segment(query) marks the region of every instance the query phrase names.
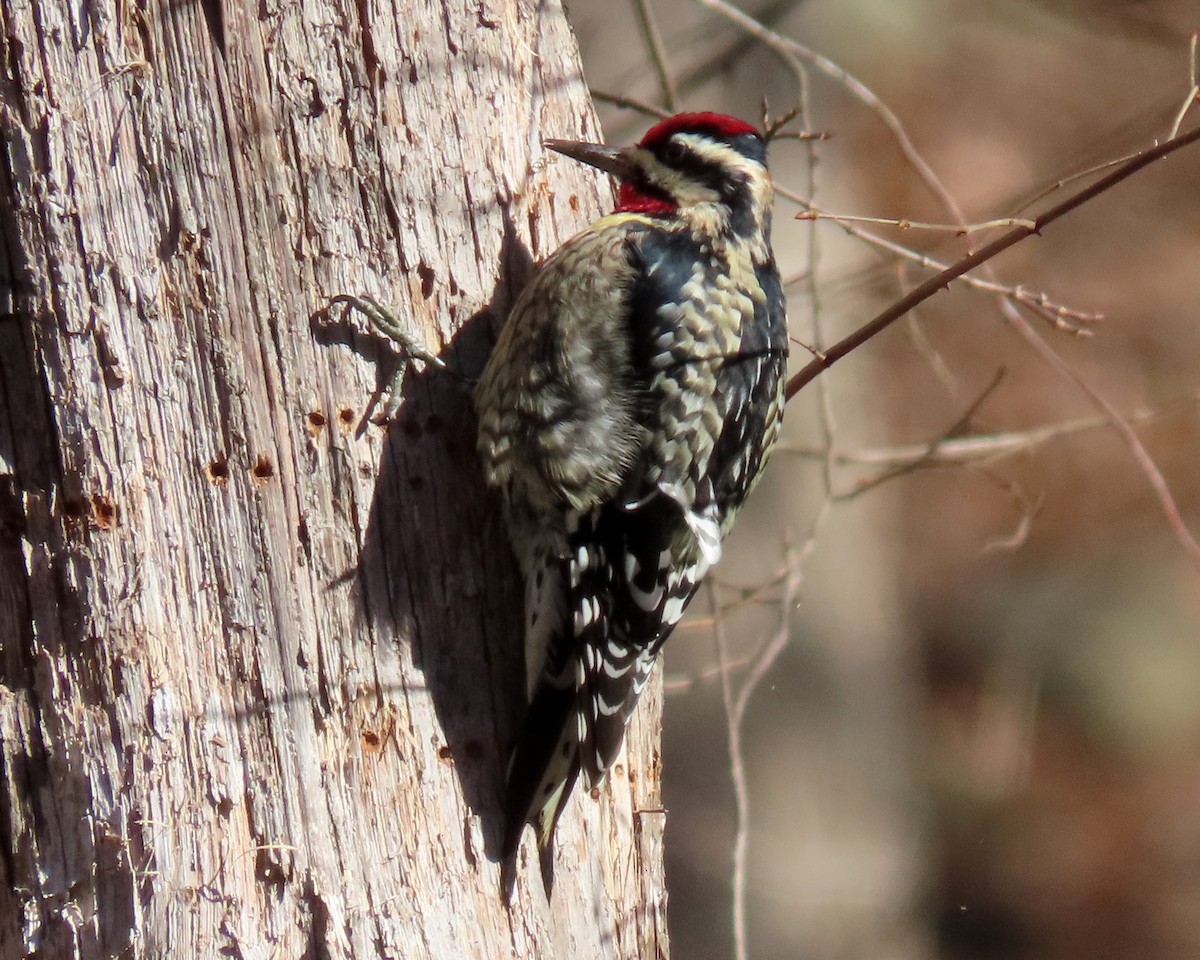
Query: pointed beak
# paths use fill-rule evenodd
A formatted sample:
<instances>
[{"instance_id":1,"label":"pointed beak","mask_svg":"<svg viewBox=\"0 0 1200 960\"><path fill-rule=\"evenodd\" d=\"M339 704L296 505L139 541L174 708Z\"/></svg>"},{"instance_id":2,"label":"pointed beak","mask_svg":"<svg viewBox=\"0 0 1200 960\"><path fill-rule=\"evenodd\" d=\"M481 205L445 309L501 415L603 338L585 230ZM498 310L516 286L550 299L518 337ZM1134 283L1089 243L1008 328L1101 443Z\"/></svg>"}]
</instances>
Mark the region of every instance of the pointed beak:
<instances>
[{"instance_id":1,"label":"pointed beak","mask_svg":"<svg viewBox=\"0 0 1200 960\"><path fill-rule=\"evenodd\" d=\"M628 149L586 142L552 139L543 140L543 147L597 168L611 174L619 179L625 179L633 173L635 167L628 156Z\"/></svg>"}]
</instances>

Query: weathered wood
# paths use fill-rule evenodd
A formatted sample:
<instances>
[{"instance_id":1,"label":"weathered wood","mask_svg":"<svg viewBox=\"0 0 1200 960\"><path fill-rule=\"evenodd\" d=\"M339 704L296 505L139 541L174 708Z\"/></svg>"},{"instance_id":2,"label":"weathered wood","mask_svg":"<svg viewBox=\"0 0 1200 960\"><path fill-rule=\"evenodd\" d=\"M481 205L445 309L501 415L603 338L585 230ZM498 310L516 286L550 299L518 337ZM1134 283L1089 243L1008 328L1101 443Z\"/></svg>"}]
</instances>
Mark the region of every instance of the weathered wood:
<instances>
[{"instance_id":1,"label":"weathered wood","mask_svg":"<svg viewBox=\"0 0 1200 960\"><path fill-rule=\"evenodd\" d=\"M4 156L0 374L0 956L486 957L655 957L667 954L657 764L658 690L643 699L627 754L598 798L578 797L560 825L555 894L547 905L529 840L512 912L498 898L499 789L521 697L518 577L478 474L470 403L447 374L410 373L398 419L387 429L367 419L386 348L337 319L324 328L312 318L338 292L373 293L461 369L476 370L529 266L610 201L598 176L542 151L541 136L597 137L573 39L557 0L244 3L2 0Z\"/></svg>"}]
</instances>

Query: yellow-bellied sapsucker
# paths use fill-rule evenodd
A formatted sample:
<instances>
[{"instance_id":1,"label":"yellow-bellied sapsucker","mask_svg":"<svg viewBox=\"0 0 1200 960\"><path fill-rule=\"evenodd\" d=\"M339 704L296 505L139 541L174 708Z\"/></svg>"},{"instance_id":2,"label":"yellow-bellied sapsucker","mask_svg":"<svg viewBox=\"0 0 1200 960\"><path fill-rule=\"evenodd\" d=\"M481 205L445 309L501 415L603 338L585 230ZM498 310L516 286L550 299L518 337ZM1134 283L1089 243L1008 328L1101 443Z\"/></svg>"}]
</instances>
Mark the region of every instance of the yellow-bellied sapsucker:
<instances>
[{"instance_id":1,"label":"yellow-bellied sapsucker","mask_svg":"<svg viewBox=\"0 0 1200 960\"><path fill-rule=\"evenodd\" d=\"M526 665L531 701L511 758L506 789L506 895L524 825L533 824L544 865L558 817L580 772L589 786L599 783L619 752L627 722L658 653L706 574L780 431L788 345L784 298L769 239L772 192L763 137L747 123L717 113L689 113L661 121L631 148L548 140L546 147L615 175L620 184L618 209L567 242L545 261L516 302L477 387L478 445L489 483L500 490L511 541L525 579Z\"/></svg>"}]
</instances>

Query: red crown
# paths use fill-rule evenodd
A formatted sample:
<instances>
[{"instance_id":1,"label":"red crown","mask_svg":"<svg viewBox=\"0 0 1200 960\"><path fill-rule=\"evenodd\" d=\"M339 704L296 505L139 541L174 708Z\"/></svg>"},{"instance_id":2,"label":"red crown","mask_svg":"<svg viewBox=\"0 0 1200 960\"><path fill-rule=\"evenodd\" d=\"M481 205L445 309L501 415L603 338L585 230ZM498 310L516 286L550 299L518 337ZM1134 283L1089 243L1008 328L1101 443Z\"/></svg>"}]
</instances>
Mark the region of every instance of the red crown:
<instances>
[{"instance_id":1,"label":"red crown","mask_svg":"<svg viewBox=\"0 0 1200 960\"><path fill-rule=\"evenodd\" d=\"M648 147L661 143L682 130L701 130L723 137L731 137L747 133L758 134L758 130L744 121L734 117L712 112L691 112L678 114L660 121L648 130L638 145Z\"/></svg>"}]
</instances>

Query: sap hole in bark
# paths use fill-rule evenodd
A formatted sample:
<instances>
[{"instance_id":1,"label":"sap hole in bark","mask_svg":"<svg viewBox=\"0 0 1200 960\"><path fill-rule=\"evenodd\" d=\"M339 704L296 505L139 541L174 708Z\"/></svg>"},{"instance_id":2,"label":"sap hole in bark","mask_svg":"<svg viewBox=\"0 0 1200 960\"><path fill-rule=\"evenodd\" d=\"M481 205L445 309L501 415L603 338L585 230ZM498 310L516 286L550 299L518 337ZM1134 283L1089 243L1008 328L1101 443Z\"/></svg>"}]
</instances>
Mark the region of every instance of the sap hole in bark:
<instances>
[{"instance_id":1,"label":"sap hole in bark","mask_svg":"<svg viewBox=\"0 0 1200 960\"><path fill-rule=\"evenodd\" d=\"M264 455L260 454L257 458L252 471L252 475L255 482L260 485L267 483L274 477L275 473L274 467L270 460Z\"/></svg>"},{"instance_id":2,"label":"sap hole in bark","mask_svg":"<svg viewBox=\"0 0 1200 960\"><path fill-rule=\"evenodd\" d=\"M434 289L435 271L426 264L422 262L418 267L418 276L420 280L421 293L424 299L428 299L432 296Z\"/></svg>"},{"instance_id":3,"label":"sap hole in bark","mask_svg":"<svg viewBox=\"0 0 1200 960\"><path fill-rule=\"evenodd\" d=\"M119 524L119 510L115 502L106 496L98 494L92 496L91 500L93 521L100 530L111 530Z\"/></svg>"},{"instance_id":4,"label":"sap hole in bark","mask_svg":"<svg viewBox=\"0 0 1200 960\"><path fill-rule=\"evenodd\" d=\"M209 479L214 485L222 486L227 483L229 476L228 456L223 452L218 452L206 467L206 472Z\"/></svg>"},{"instance_id":5,"label":"sap hole in bark","mask_svg":"<svg viewBox=\"0 0 1200 960\"><path fill-rule=\"evenodd\" d=\"M347 432L354 427L355 413L353 409L349 407L342 407L338 413L338 418L340 426L343 432Z\"/></svg>"},{"instance_id":6,"label":"sap hole in bark","mask_svg":"<svg viewBox=\"0 0 1200 960\"><path fill-rule=\"evenodd\" d=\"M274 885L283 885L287 880L287 871L284 865L275 858L280 854L287 856L290 849L283 845L267 845L257 850L256 863L256 875L261 882Z\"/></svg>"},{"instance_id":7,"label":"sap hole in bark","mask_svg":"<svg viewBox=\"0 0 1200 960\"><path fill-rule=\"evenodd\" d=\"M313 410L308 413L307 418L307 430L314 436L318 435L327 423L327 419L321 411L317 410Z\"/></svg>"}]
</instances>

